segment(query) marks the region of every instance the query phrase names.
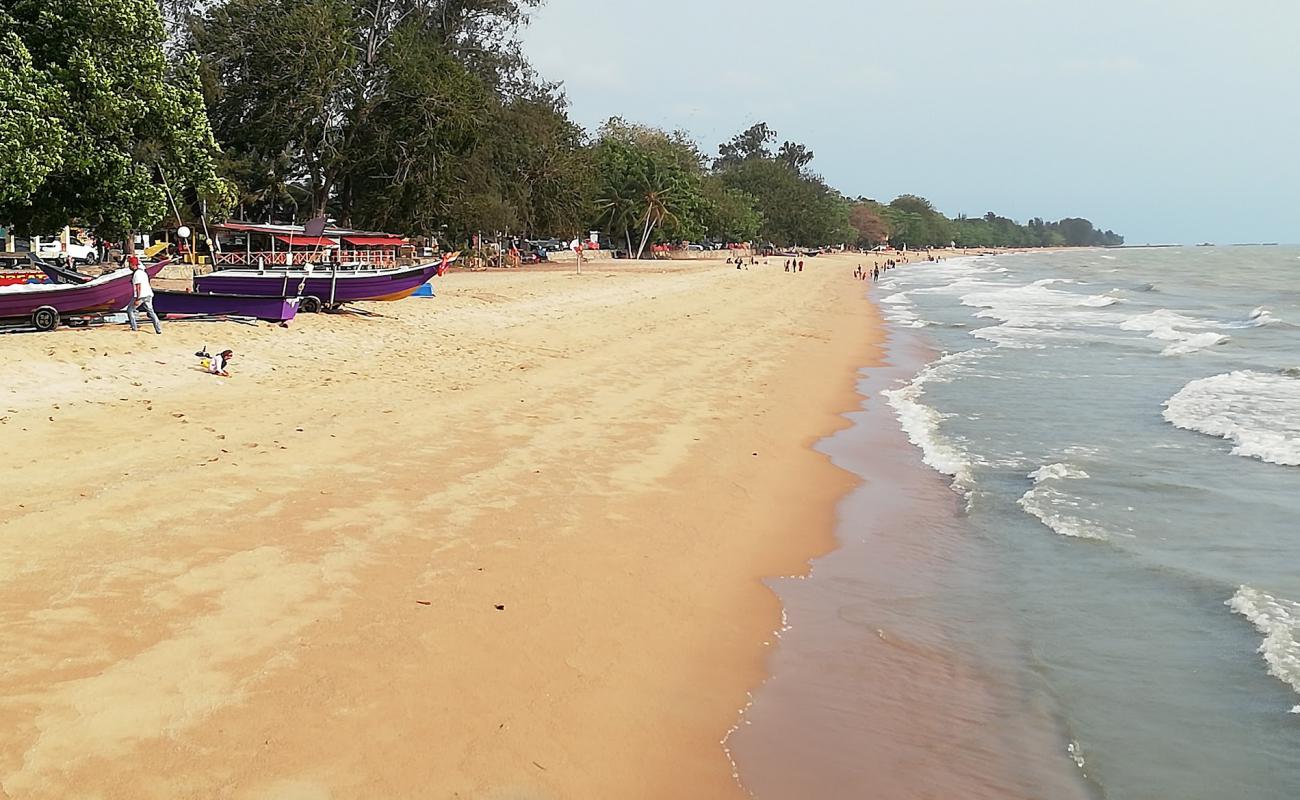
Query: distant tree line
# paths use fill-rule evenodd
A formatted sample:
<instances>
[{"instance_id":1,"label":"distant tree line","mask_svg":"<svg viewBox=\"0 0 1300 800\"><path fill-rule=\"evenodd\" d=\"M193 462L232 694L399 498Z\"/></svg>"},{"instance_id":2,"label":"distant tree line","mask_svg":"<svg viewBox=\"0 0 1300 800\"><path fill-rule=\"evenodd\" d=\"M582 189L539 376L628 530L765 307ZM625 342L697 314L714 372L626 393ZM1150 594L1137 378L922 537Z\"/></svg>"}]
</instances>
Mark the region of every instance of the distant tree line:
<instances>
[{"instance_id":1,"label":"distant tree line","mask_svg":"<svg viewBox=\"0 0 1300 800\"><path fill-rule=\"evenodd\" d=\"M69 0L6 0L0 17L0 220L47 231L73 219L110 235L153 226L165 217L228 214L255 220L302 220L325 213L345 225L461 240L478 231L546 237L598 230L635 256L659 242L759 240L777 245L1019 246L1118 244L1123 239L1080 218L1021 224L1000 216L948 219L922 198L904 194L887 205L845 197L811 169L814 152L758 123L723 143L712 158L689 136L612 118L591 136L570 119L560 88L538 77L522 55L517 33L538 0ZM176 188L175 206L165 195L168 183Z\"/></svg>"}]
</instances>

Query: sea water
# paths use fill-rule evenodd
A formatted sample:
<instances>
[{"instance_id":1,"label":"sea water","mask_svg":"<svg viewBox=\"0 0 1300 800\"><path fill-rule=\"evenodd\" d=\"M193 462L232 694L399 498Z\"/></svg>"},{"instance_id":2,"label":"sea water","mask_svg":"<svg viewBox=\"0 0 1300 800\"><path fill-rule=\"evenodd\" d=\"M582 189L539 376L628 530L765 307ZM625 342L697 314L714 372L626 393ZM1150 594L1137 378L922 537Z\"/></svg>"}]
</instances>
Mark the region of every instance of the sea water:
<instances>
[{"instance_id":1,"label":"sea water","mask_svg":"<svg viewBox=\"0 0 1300 800\"><path fill-rule=\"evenodd\" d=\"M874 292L896 332L926 340L939 355L912 378L897 381L885 394L899 424L930 466L950 479L967 535L982 554L958 597L933 601L968 621L956 632L962 648L1031 678L1059 721L1061 758L1107 799L1290 800L1300 797L1300 249L1284 247L1076 250L907 264L884 275ZM985 653L994 639L1015 644Z\"/></svg>"}]
</instances>

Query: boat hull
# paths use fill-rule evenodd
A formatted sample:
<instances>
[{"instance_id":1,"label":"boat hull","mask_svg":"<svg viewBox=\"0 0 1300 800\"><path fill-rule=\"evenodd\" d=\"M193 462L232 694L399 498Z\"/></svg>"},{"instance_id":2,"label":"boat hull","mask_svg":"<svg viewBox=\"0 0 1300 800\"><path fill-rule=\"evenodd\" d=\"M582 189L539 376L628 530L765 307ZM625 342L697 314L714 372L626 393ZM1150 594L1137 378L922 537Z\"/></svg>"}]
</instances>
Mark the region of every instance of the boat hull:
<instances>
[{"instance_id":1,"label":"boat hull","mask_svg":"<svg viewBox=\"0 0 1300 800\"><path fill-rule=\"evenodd\" d=\"M426 264L391 270L340 270L334 275L327 269L314 271L309 277L304 270L222 270L194 278L195 289L199 292L285 297L296 295L315 298L326 305L364 301L395 301L409 296L438 272L439 264Z\"/></svg>"},{"instance_id":2,"label":"boat hull","mask_svg":"<svg viewBox=\"0 0 1300 800\"><path fill-rule=\"evenodd\" d=\"M60 315L124 310L133 297L130 269L122 269L83 284L74 285L58 284L37 284L22 286L0 287L0 318L16 319L30 317L36 310L46 307L52 308ZM152 279L170 262L161 261L147 264L143 268Z\"/></svg>"},{"instance_id":3,"label":"boat hull","mask_svg":"<svg viewBox=\"0 0 1300 800\"><path fill-rule=\"evenodd\" d=\"M275 322L285 322L293 319L298 311L299 299L295 297L196 292L162 291L156 290L153 303L155 311L162 315L244 316Z\"/></svg>"}]
</instances>

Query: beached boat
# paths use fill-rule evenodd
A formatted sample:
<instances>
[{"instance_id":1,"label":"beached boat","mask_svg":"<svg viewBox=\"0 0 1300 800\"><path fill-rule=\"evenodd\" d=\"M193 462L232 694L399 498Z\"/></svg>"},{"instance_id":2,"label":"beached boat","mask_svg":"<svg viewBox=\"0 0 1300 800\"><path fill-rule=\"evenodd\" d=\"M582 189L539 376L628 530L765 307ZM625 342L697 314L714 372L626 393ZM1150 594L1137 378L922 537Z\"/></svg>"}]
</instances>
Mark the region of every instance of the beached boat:
<instances>
[{"instance_id":1,"label":"beached boat","mask_svg":"<svg viewBox=\"0 0 1300 800\"><path fill-rule=\"evenodd\" d=\"M181 315L250 317L275 322L285 322L293 319L298 311L300 298L283 296L155 290L153 304L155 311L162 316Z\"/></svg>"},{"instance_id":2,"label":"beached boat","mask_svg":"<svg viewBox=\"0 0 1300 800\"><path fill-rule=\"evenodd\" d=\"M58 265L54 263L45 261L34 256L29 256L30 261L54 284L78 285L90 282L94 278L74 269Z\"/></svg>"},{"instance_id":3,"label":"beached boat","mask_svg":"<svg viewBox=\"0 0 1300 800\"><path fill-rule=\"evenodd\" d=\"M285 297L301 296L300 310L309 313L351 302L366 301L396 301L411 295L445 266L441 261L391 269L350 268L344 265L309 265L305 268L279 269L226 269L195 277L194 285L197 292Z\"/></svg>"},{"instance_id":4,"label":"beached boat","mask_svg":"<svg viewBox=\"0 0 1300 800\"><path fill-rule=\"evenodd\" d=\"M28 320L37 330L46 331L55 329L63 318L70 315L117 311L125 308L133 296L130 269L120 269L81 284L37 284L0 287L0 318L8 320ZM146 264L142 267L152 279L170 262L165 260Z\"/></svg>"}]
</instances>

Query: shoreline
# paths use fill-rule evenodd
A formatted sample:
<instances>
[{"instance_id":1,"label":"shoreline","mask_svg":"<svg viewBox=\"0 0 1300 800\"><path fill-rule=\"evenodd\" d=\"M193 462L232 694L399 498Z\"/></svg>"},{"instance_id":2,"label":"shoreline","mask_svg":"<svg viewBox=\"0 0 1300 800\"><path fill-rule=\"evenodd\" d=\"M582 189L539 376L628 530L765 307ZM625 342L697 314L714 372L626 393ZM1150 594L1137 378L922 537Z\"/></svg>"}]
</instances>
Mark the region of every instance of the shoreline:
<instances>
[{"instance_id":1,"label":"shoreline","mask_svg":"<svg viewBox=\"0 0 1300 800\"><path fill-rule=\"evenodd\" d=\"M819 256L799 277L781 273L779 262L740 272L721 265L657 263L653 274L606 266L579 277L558 273L454 274L434 300L375 306L387 319L319 316L282 329L168 323L161 338L114 329L7 338L4 479L12 489L0 531L13 546L0 559L0 577L11 587L0 620L10 635L0 654L16 667L0 684L0 787L17 797L61 796L71 789L144 797L221 793L236 798L315 793L330 796L523 793L532 796L743 796L719 742L751 688L761 683L781 604L760 577L798 573L833 545L833 508L854 481L813 448L857 401L846 372L868 359L876 336L853 256ZM189 352L227 338L238 342L234 378L221 382L189 369Z\"/></svg>"},{"instance_id":2,"label":"shoreline","mask_svg":"<svg viewBox=\"0 0 1300 800\"><path fill-rule=\"evenodd\" d=\"M731 743L743 785L755 797L838 796L867 786L875 797L959 796L994 800L1048 796L1084 800L1092 796L1069 763L1059 723L1028 686L951 634L958 620L939 618L931 598L964 592L950 564L961 562L967 571L984 556L961 525L963 499L948 486L949 479L925 465L880 392L909 379L937 356L915 331L881 319L886 335L882 358L860 370L856 388L857 410L844 415L851 424L816 445L842 470L855 476L855 486L837 502L836 547L814 561L809 576L769 580L788 614L787 627L769 661L769 675L738 722ZM1004 641L990 647L1004 658L1017 647L1010 626L997 632Z\"/></svg>"}]
</instances>

